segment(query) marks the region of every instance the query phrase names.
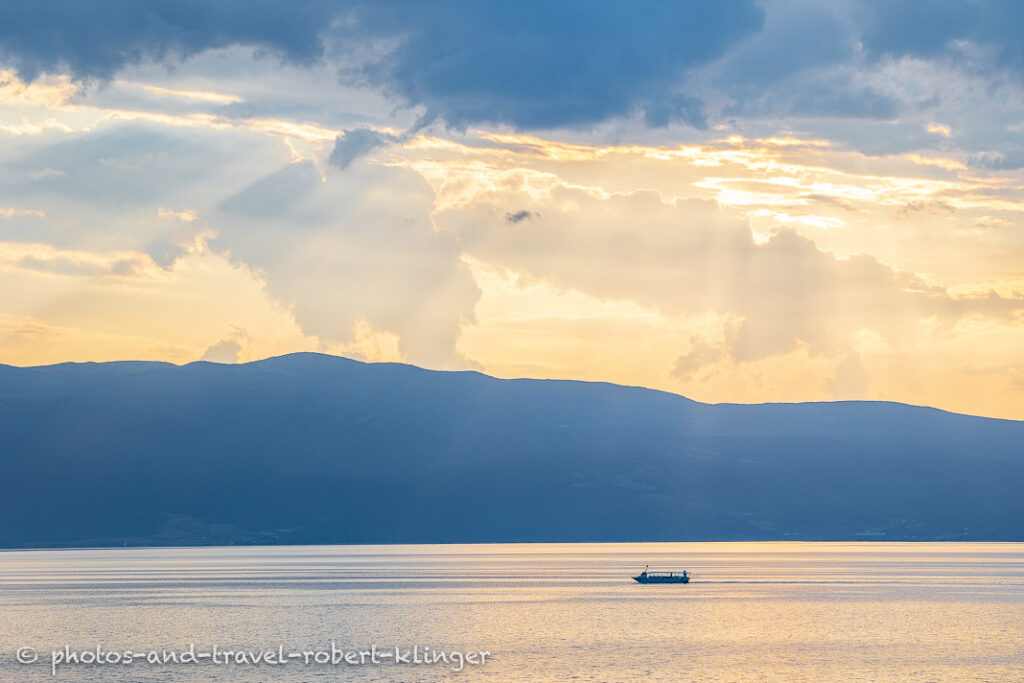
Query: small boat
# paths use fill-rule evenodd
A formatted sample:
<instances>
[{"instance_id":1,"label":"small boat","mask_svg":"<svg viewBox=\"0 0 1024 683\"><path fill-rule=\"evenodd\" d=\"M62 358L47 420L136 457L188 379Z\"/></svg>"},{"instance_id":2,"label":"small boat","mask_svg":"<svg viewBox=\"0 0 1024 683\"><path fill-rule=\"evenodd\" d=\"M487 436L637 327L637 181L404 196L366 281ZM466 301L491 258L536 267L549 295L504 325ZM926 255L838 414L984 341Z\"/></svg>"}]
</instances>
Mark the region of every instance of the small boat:
<instances>
[{"instance_id":1,"label":"small boat","mask_svg":"<svg viewBox=\"0 0 1024 683\"><path fill-rule=\"evenodd\" d=\"M689 583L690 579L687 571L677 572L670 571L668 572L650 572L645 566L645 570L638 575L633 577L635 581L642 584L655 583L680 583L684 584Z\"/></svg>"}]
</instances>

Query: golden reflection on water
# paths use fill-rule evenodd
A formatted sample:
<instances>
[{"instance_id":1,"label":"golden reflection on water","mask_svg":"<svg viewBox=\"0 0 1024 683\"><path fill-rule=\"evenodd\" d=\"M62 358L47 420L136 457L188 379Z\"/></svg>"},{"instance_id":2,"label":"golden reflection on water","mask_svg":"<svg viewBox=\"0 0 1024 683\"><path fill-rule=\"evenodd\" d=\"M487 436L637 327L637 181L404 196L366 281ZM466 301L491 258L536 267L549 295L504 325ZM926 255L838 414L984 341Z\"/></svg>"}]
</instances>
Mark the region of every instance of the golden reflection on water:
<instances>
[{"instance_id":1,"label":"golden reflection on water","mask_svg":"<svg viewBox=\"0 0 1024 683\"><path fill-rule=\"evenodd\" d=\"M0 681L51 680L49 666L16 664L16 648L31 645L45 655L69 643L73 648L181 649L188 645L245 648L323 648L333 640L347 647L426 645L434 649L491 651L489 662L454 675L441 665L336 667L291 663L281 667L200 666L63 667L56 681L343 680L388 681L479 680L680 681L1024 681L1024 544L778 543L653 544L519 544L452 546L342 546L30 551L0 552ZM648 564L654 569L688 569L695 579L688 585L638 585L629 578Z\"/></svg>"}]
</instances>

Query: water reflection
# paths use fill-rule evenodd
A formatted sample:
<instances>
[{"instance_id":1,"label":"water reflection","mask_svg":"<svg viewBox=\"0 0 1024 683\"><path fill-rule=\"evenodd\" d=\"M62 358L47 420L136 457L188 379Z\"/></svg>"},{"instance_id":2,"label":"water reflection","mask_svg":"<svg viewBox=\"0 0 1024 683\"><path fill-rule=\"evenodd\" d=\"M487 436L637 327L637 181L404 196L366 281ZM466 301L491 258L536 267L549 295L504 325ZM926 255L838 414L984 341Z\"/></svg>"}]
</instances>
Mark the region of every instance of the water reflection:
<instances>
[{"instance_id":1,"label":"water reflection","mask_svg":"<svg viewBox=\"0 0 1024 683\"><path fill-rule=\"evenodd\" d=\"M386 681L415 680L581 680L821 681L828 680L1021 680L1024 676L1024 544L761 543L692 543L684 544L522 544L459 546L342 546L34 551L0 553L0 680L51 680L47 666L18 666L12 655L23 644L47 654L60 647L181 648L191 643L229 647L321 647L332 641L352 647L410 645L493 652L488 664L455 674L436 667L425 671L399 665L345 668L345 679ZM321 666L167 668L142 664L127 667L67 667L58 672L58 681L256 680L294 681L338 679L340 671ZM629 578L646 565L660 569L688 569L694 578L690 585L638 585Z\"/></svg>"}]
</instances>

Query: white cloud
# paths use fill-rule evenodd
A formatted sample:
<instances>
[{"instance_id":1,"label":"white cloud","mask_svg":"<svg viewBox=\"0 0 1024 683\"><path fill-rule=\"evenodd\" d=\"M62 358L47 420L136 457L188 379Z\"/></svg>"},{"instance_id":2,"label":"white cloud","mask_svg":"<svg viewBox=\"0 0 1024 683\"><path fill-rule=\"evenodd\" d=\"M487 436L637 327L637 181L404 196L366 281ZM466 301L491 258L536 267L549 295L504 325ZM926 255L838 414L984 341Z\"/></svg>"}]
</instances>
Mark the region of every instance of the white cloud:
<instances>
[{"instance_id":1,"label":"white cloud","mask_svg":"<svg viewBox=\"0 0 1024 683\"><path fill-rule=\"evenodd\" d=\"M230 104L244 102L243 98L233 95L201 90L188 90L168 88L154 85L140 84L128 84L139 88L148 93L160 96L175 97L202 102L206 102L218 104Z\"/></svg>"},{"instance_id":2,"label":"white cloud","mask_svg":"<svg viewBox=\"0 0 1024 683\"><path fill-rule=\"evenodd\" d=\"M20 209L9 207L0 207L0 218L30 217L43 218L45 217L45 212L40 209Z\"/></svg>"},{"instance_id":3,"label":"white cloud","mask_svg":"<svg viewBox=\"0 0 1024 683\"><path fill-rule=\"evenodd\" d=\"M211 220L219 232L214 244L264 272L273 294L292 307L303 329L333 343L355 343L361 324L398 337L399 355L416 363L439 367L465 367L455 348L462 320L471 320L478 290L460 259L458 243L451 233L436 229L431 217L435 197L429 186L415 174L404 169L383 167L356 161L344 171L329 168L326 183L320 181L319 170L307 162L286 165L223 202Z\"/></svg>"},{"instance_id":4,"label":"white cloud","mask_svg":"<svg viewBox=\"0 0 1024 683\"><path fill-rule=\"evenodd\" d=\"M184 223L191 223L197 220L198 217L195 211L190 209L186 209L179 211L160 206L158 209L158 215L162 218L172 219Z\"/></svg>"}]
</instances>

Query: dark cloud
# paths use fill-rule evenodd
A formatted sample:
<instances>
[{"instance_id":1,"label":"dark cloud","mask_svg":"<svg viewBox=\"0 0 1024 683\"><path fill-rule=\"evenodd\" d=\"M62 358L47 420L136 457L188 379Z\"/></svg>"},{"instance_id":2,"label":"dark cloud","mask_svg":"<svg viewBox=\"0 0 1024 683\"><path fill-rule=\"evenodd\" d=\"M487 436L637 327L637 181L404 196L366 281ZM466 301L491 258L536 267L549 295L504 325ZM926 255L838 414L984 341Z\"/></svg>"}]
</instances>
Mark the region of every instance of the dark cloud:
<instances>
[{"instance_id":1,"label":"dark cloud","mask_svg":"<svg viewBox=\"0 0 1024 683\"><path fill-rule=\"evenodd\" d=\"M399 137L365 128L358 128L347 131L336 139L335 146L329 157L329 162L342 170L346 169L356 160L368 154L376 149L397 142Z\"/></svg>"},{"instance_id":2,"label":"dark cloud","mask_svg":"<svg viewBox=\"0 0 1024 683\"><path fill-rule=\"evenodd\" d=\"M1014 0L895 0L824 4L803 0L775 0L763 10L751 0L686 3L667 0L638 4L608 0L570 0L542 3L387 0L299 0L286 4L271 0L178 1L138 0L13 0L0 4L0 64L11 65L27 80L43 72L67 72L79 79L108 79L126 66L146 61L175 63L209 49L246 45L293 63L310 64L325 59L337 64L342 81L383 91L422 113L421 124L440 119L457 129L484 122L532 129L588 126L614 117L638 114L653 128L678 122L702 129L709 124L709 86L733 103L723 114L784 115L893 119L916 102L901 102L855 78L877 58L906 55L957 61L971 69L1006 68L1024 78L1023 4ZM384 140L366 129L336 146L334 163L343 168ZM251 104L233 105L242 116Z\"/></svg>"},{"instance_id":3,"label":"dark cloud","mask_svg":"<svg viewBox=\"0 0 1024 683\"><path fill-rule=\"evenodd\" d=\"M707 129L707 118L702 101L698 98L680 94L672 95L671 94L643 106L643 112L646 123L653 127L664 127L674 122L681 122L701 130Z\"/></svg>"},{"instance_id":4,"label":"dark cloud","mask_svg":"<svg viewBox=\"0 0 1024 683\"><path fill-rule=\"evenodd\" d=\"M519 211L506 213L505 219L508 223L515 224L534 217L536 215L532 212L527 210L521 210Z\"/></svg>"},{"instance_id":5,"label":"dark cloud","mask_svg":"<svg viewBox=\"0 0 1024 683\"><path fill-rule=\"evenodd\" d=\"M379 84L408 103L426 105L428 116L441 117L456 127L487 120L531 128L586 124L629 113L636 107L652 111L656 122L669 120L668 109L684 119L695 120L692 101L674 94L686 69L716 59L734 42L759 29L763 14L750 0L728 0L711 3L650 2L641 5L603 0L566 0L552 3L526 3L483 1L426 3L406 1L362 4L354 11L342 34L342 43L360 43L368 37L398 40L395 48L366 61L348 74L352 80Z\"/></svg>"},{"instance_id":6,"label":"dark cloud","mask_svg":"<svg viewBox=\"0 0 1024 683\"><path fill-rule=\"evenodd\" d=\"M777 88L765 88L759 91L749 88L744 88L744 94L738 97L734 106L724 111L732 116L746 115L763 116L809 116L813 117L891 120L897 118L904 109L904 105L897 100L870 87L852 85L845 79L829 73L821 73L814 77L787 80ZM884 145L891 145L888 139Z\"/></svg>"},{"instance_id":7,"label":"dark cloud","mask_svg":"<svg viewBox=\"0 0 1024 683\"><path fill-rule=\"evenodd\" d=\"M788 113L815 116L832 116L875 119L894 119L901 113L902 105L897 100L870 87L857 87L841 88L831 84L808 84L807 88L802 88L793 94Z\"/></svg>"},{"instance_id":8,"label":"dark cloud","mask_svg":"<svg viewBox=\"0 0 1024 683\"><path fill-rule=\"evenodd\" d=\"M774 0L767 4L764 25L759 31L731 46L721 59L697 71L709 83L729 98L730 104L719 113L720 117L800 116L891 120L900 113L905 104L860 82L859 73L864 61L859 44L859 28L844 3L823 3L812 0Z\"/></svg>"},{"instance_id":9,"label":"dark cloud","mask_svg":"<svg viewBox=\"0 0 1024 683\"><path fill-rule=\"evenodd\" d=\"M552 127L592 123L640 109L658 125L677 119L700 126L703 120L698 101L678 92L685 69L709 62L761 25L762 13L751 0L722 0L712 3L651 2L640 5L608 0L567 0L549 3L414 1L315 0L284 3L269 0L225 1L185 0L172 3L153 0L67 0L44 3L16 0L0 4L0 57L29 79L42 72L67 71L77 78L109 78L122 67L147 60L176 62L205 50L239 44L255 46L297 63L310 63L324 56L324 38L328 33L347 62L343 78L383 89L410 105L425 105L427 120L440 118L457 127L477 122L502 122L521 127Z\"/></svg>"},{"instance_id":10,"label":"dark cloud","mask_svg":"<svg viewBox=\"0 0 1024 683\"><path fill-rule=\"evenodd\" d=\"M0 58L15 67L23 78L31 79L43 72L67 71L78 79L109 78L124 66L145 61L178 61L206 50L240 44L256 46L298 63L309 63L321 58L323 51L320 33L338 11L337 3L310 0L282 3L275 0L177 0L170 2L155 0L54 0L47 2L28 0L9 0L0 4Z\"/></svg>"},{"instance_id":11,"label":"dark cloud","mask_svg":"<svg viewBox=\"0 0 1024 683\"><path fill-rule=\"evenodd\" d=\"M856 48L856 36L850 24L840 13L838 5L822 3L811 0L775 0L767 13L763 30L734 49L724 69L725 79L731 84L762 88L764 84L777 82L805 70L845 62L854 56Z\"/></svg>"},{"instance_id":12,"label":"dark cloud","mask_svg":"<svg viewBox=\"0 0 1024 683\"><path fill-rule=\"evenodd\" d=\"M1024 4L1016 0L975 0L968 2L961 0L874 0L863 4L865 13L861 40L866 49L877 56L889 55L898 56L908 55L925 58L947 57L957 60L963 57L962 44L966 42L985 49L991 55L991 66L1008 69L1024 78L1024 43L1021 39L1021 28L1024 24ZM977 60L972 59L972 68L980 68Z\"/></svg>"}]
</instances>

